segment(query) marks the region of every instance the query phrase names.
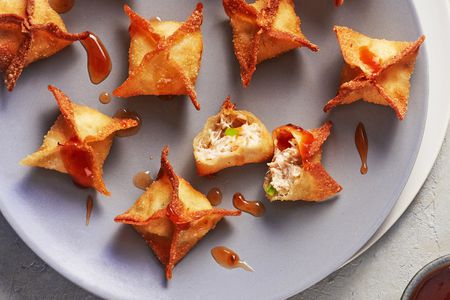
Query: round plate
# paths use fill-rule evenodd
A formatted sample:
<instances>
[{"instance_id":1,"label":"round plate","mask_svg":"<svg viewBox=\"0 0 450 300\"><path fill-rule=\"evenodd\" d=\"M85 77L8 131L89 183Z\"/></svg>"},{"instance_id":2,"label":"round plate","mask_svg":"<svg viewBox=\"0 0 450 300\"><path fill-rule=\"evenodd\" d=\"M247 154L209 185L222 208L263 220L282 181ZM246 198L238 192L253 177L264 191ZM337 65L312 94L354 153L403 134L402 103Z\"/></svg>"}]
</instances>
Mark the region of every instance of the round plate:
<instances>
[{"instance_id":1,"label":"round plate","mask_svg":"<svg viewBox=\"0 0 450 300\"><path fill-rule=\"evenodd\" d=\"M406 121L399 122L390 109L361 102L337 108L330 116L322 112L323 105L336 94L342 59L332 28L334 24L346 25L372 36L401 40L414 40L422 33L420 22L438 22L439 10L447 7L442 2L422 7L430 14L416 16L414 3L405 0L349 1L341 9L335 9L330 1L302 1L297 8L303 22L303 32L322 49L316 54L302 48L259 65L250 88L244 89L240 86L239 69L232 50L231 31L220 1L205 2L205 21L202 28L205 45L197 91L203 109L198 113L186 98L180 97L165 102L155 97L137 97L131 100L116 99L108 106L101 105L97 99L101 91L111 91L125 79L127 72L128 22L120 3L100 0L79 2L64 18L71 31L91 30L99 35L109 50L114 64L111 76L100 86L92 86L87 76L85 56L81 45L75 45L48 59L36 63L27 68L13 93L1 90L0 113L2 150L0 176L0 208L7 219L29 246L54 268L79 285L105 298L207 298L283 298L303 290L338 268L362 247L380 226L398 199L415 163L425 126L443 115L427 115L429 88L434 97L444 97L443 84L438 86L429 80L431 67L427 62L448 49L427 48L433 41L427 41L418 59L412 83L409 111ZM224 207L231 207L231 195L238 190L251 200L264 198L261 184L267 167L263 164L225 170L213 178L199 178L195 173L192 151L192 139L202 127L207 117L217 112L223 100L229 93L240 108L252 111L271 129L286 123L294 123L306 128L315 128L329 118L336 124L324 150L324 165L344 188L339 198L321 204L303 203L266 203L267 212L263 219L245 215L223 221L196 246L175 268L173 279L167 284L162 267L132 227L114 223L112 218L128 208L141 193L131 183L132 175L143 169L150 169L154 175L158 171L160 150L165 143L172 147L170 158L176 171L203 192L217 185L224 191ZM97 196L90 226L84 225L86 195L93 192L77 189L67 176L50 171L18 166L20 159L38 148L44 135L58 114L54 100L45 87L51 83L64 91L75 101L111 114L122 106L140 112L144 122L140 133L133 137L116 140L105 166L105 181L113 197ZM184 20L195 7L195 1L130 1L136 11L146 17L160 16L163 20ZM208 252L215 245L225 245L236 250L257 272L250 273L239 270L228 271L218 266ZM359 175L360 164L353 140L354 131L359 120L365 123L369 138L369 175Z\"/></svg>"}]
</instances>

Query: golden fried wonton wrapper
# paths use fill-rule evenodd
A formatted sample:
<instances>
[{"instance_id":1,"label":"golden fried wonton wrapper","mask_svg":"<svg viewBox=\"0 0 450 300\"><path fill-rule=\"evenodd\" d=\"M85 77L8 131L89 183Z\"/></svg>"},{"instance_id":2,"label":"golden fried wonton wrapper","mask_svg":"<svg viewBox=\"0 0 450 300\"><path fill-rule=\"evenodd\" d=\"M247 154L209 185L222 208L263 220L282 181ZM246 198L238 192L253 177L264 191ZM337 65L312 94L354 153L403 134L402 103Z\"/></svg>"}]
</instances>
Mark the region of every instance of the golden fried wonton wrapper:
<instances>
[{"instance_id":1,"label":"golden fried wonton wrapper","mask_svg":"<svg viewBox=\"0 0 450 300\"><path fill-rule=\"evenodd\" d=\"M223 0L223 4L226 12L230 19L233 32L233 41L235 54L240 65L242 83L246 88L250 83L251 79L256 69L256 65L265 60L272 58L296 48L305 46L314 51L318 51L318 47L307 40L301 31L300 27L301 21L295 12L293 0L258 0L251 4L246 3L245 0Z\"/></svg>"},{"instance_id":2,"label":"golden fried wonton wrapper","mask_svg":"<svg viewBox=\"0 0 450 300\"><path fill-rule=\"evenodd\" d=\"M275 152L273 160L269 165L269 171L267 172L263 186L267 197L271 201L295 201L299 200L308 201L324 201L334 196L342 190L341 186L328 174L321 164L322 150L323 144L329 136L332 126L332 122L327 122L322 127L308 131L291 124L279 127L273 131L273 136L275 147Z\"/></svg>"},{"instance_id":3,"label":"golden fried wonton wrapper","mask_svg":"<svg viewBox=\"0 0 450 300\"><path fill-rule=\"evenodd\" d=\"M166 267L166 278L171 280L173 267L187 254L196 243L215 227L218 222L225 216L240 216L240 211L233 211L213 208L205 195L196 190L186 181L176 175L168 160L168 146L162 150L161 161L161 168L157 178L127 212L116 217L114 221L132 225L144 238L162 264Z\"/></svg>"},{"instance_id":4,"label":"golden fried wonton wrapper","mask_svg":"<svg viewBox=\"0 0 450 300\"><path fill-rule=\"evenodd\" d=\"M203 129L195 138L193 142L194 154L197 170L200 176L213 174L225 168L244 165L250 163L257 163L269 160L273 154L273 142L270 134L262 122L253 114L247 111L241 110L236 110L235 104L230 101L230 97L227 97L220 112L208 119Z\"/></svg>"},{"instance_id":5,"label":"golden fried wonton wrapper","mask_svg":"<svg viewBox=\"0 0 450 300\"><path fill-rule=\"evenodd\" d=\"M131 40L129 54L129 76L124 83L112 93L117 97L128 97L140 95L188 95L198 111L200 107L195 90L195 85L200 67L203 47L202 35L200 29L203 19L202 9L203 5L199 3L193 13L185 22L161 21L157 19L146 20L137 14L125 4L124 9L132 22L129 29Z\"/></svg>"},{"instance_id":6,"label":"golden fried wonton wrapper","mask_svg":"<svg viewBox=\"0 0 450 300\"><path fill-rule=\"evenodd\" d=\"M51 56L58 52L75 41L86 38L89 33L85 32L78 34L72 34L68 33L63 21L57 12L52 9L47 0L0 0L0 72L4 73L5 83L9 91L12 91L25 66L37 60Z\"/></svg>"},{"instance_id":7,"label":"golden fried wonton wrapper","mask_svg":"<svg viewBox=\"0 0 450 300\"><path fill-rule=\"evenodd\" d=\"M61 114L44 138L44 142L38 151L28 156L20 162L23 165L32 166L55 170L63 173L67 173L71 176L75 183L85 187L91 187L106 195L110 195L104 184L102 176L103 172L102 168L105 160L109 153L113 140L115 132L125 129L137 126L137 121L130 119L125 119L111 118L91 108L73 103L63 92L53 86L49 86L49 90L53 93L61 112Z\"/></svg>"},{"instance_id":8,"label":"golden fried wonton wrapper","mask_svg":"<svg viewBox=\"0 0 450 300\"><path fill-rule=\"evenodd\" d=\"M342 83L336 97L328 102L324 109L327 112L336 106L342 104L349 104L362 99L365 101L381 105L390 106L395 112L399 120L403 120L406 116L410 89L410 79L413 72L417 55L421 45L424 41L425 37L421 36L416 42L404 42L383 40L370 38L349 28L336 26L334 29L336 33L341 48L345 63L342 73Z\"/></svg>"}]
</instances>

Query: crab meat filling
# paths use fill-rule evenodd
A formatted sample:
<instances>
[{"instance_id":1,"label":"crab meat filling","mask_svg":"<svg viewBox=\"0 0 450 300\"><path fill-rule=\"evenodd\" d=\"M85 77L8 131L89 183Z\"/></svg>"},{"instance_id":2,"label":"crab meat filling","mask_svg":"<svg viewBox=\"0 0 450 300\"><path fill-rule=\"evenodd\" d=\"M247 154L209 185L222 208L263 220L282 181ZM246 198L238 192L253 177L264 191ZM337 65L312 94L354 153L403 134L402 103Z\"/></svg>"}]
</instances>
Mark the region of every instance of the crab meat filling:
<instances>
[{"instance_id":1,"label":"crab meat filling","mask_svg":"<svg viewBox=\"0 0 450 300\"><path fill-rule=\"evenodd\" d=\"M276 148L272 162L268 164L269 168L268 175L269 186L268 193L270 190L270 194L276 194L282 196L284 196L288 194L292 185L293 185L296 179L300 177L301 173L301 157L295 140L290 140L289 143L292 146L282 150Z\"/></svg>"},{"instance_id":2,"label":"crab meat filling","mask_svg":"<svg viewBox=\"0 0 450 300\"><path fill-rule=\"evenodd\" d=\"M215 127L208 130L208 136L196 149L198 154L205 160L211 160L216 158L221 155L229 154L235 151L240 147L246 147L250 148L258 146L261 140L261 129L259 125L255 123L249 124L245 116L241 115L234 116L228 115L221 115Z\"/></svg>"}]
</instances>

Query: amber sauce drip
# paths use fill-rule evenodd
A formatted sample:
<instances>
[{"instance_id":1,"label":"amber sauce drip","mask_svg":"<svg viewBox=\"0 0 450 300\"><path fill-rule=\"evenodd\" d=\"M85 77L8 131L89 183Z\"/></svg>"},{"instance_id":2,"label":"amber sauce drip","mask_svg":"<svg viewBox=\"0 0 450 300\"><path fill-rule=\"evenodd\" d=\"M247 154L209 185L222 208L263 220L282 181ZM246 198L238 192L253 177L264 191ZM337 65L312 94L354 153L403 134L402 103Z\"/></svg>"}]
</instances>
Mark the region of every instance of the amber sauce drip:
<instances>
[{"instance_id":1,"label":"amber sauce drip","mask_svg":"<svg viewBox=\"0 0 450 300\"><path fill-rule=\"evenodd\" d=\"M92 212L94 203L93 202L93 197L90 195L88 195L86 202L86 226L89 225L90 221L91 214Z\"/></svg>"},{"instance_id":2,"label":"amber sauce drip","mask_svg":"<svg viewBox=\"0 0 450 300\"><path fill-rule=\"evenodd\" d=\"M133 183L135 186L136 187L140 189L145 190L152 184L153 180L150 174L150 171L142 171L135 174L135 176L133 178Z\"/></svg>"},{"instance_id":3,"label":"amber sauce drip","mask_svg":"<svg viewBox=\"0 0 450 300\"><path fill-rule=\"evenodd\" d=\"M116 112L114 116L115 118L124 119L133 119L137 121L138 125L135 127L123 130L116 132L116 136L119 137L126 137L136 135L139 131L140 130L142 121L138 113L136 112L125 109L121 109Z\"/></svg>"},{"instance_id":4,"label":"amber sauce drip","mask_svg":"<svg viewBox=\"0 0 450 300\"><path fill-rule=\"evenodd\" d=\"M222 194L221 190L217 187L213 187L207 194L207 197L211 205L216 206L221 204L222 200Z\"/></svg>"},{"instance_id":5,"label":"amber sauce drip","mask_svg":"<svg viewBox=\"0 0 450 300\"><path fill-rule=\"evenodd\" d=\"M419 300L442 299L450 299L450 265L447 265L433 272L422 281L415 290L410 298L412 300Z\"/></svg>"},{"instance_id":6,"label":"amber sauce drip","mask_svg":"<svg viewBox=\"0 0 450 300\"><path fill-rule=\"evenodd\" d=\"M102 92L99 96L99 101L103 104L107 104L111 102L111 95L107 92Z\"/></svg>"},{"instance_id":7,"label":"amber sauce drip","mask_svg":"<svg viewBox=\"0 0 450 300\"><path fill-rule=\"evenodd\" d=\"M62 14L67 12L71 10L73 7L75 3L75 0L49 0L48 2L52 9L56 11L57 13Z\"/></svg>"},{"instance_id":8,"label":"amber sauce drip","mask_svg":"<svg viewBox=\"0 0 450 300\"><path fill-rule=\"evenodd\" d=\"M247 201L244 196L240 193L235 193L233 196L233 203L234 207L240 210L250 214L256 217L260 217L264 215L265 211L265 209L264 204L260 201Z\"/></svg>"},{"instance_id":9,"label":"amber sauce drip","mask_svg":"<svg viewBox=\"0 0 450 300\"><path fill-rule=\"evenodd\" d=\"M219 247L215 247L211 250L211 254L217 263L223 267L228 269L241 268L247 271L249 271L253 272L255 270L245 262L240 260L240 259L237 253L230 249L222 246L217 246Z\"/></svg>"},{"instance_id":10,"label":"amber sauce drip","mask_svg":"<svg viewBox=\"0 0 450 300\"><path fill-rule=\"evenodd\" d=\"M100 83L107 78L111 71L112 65L110 57L105 47L100 39L93 33L89 33L89 35L86 39L80 40L85 49L87 53L88 59L88 70L90 78L92 83L96 84Z\"/></svg>"},{"instance_id":11,"label":"amber sauce drip","mask_svg":"<svg viewBox=\"0 0 450 300\"><path fill-rule=\"evenodd\" d=\"M67 172L71 175L73 180L78 186L85 187L91 187L93 182L93 173L91 168L93 164L91 154L78 147L78 141L72 140L60 146L60 154Z\"/></svg>"},{"instance_id":12,"label":"amber sauce drip","mask_svg":"<svg viewBox=\"0 0 450 300\"><path fill-rule=\"evenodd\" d=\"M355 143L361 159L361 166L360 171L363 175L367 174L368 170L367 162L368 148L369 147L368 140L364 124L360 122L357 127L355 133Z\"/></svg>"},{"instance_id":13,"label":"amber sauce drip","mask_svg":"<svg viewBox=\"0 0 450 300\"><path fill-rule=\"evenodd\" d=\"M372 70L376 72L380 70L381 68L379 59L377 59L376 55L370 50L368 46L362 46L359 53L360 59L363 63L370 67Z\"/></svg>"}]
</instances>

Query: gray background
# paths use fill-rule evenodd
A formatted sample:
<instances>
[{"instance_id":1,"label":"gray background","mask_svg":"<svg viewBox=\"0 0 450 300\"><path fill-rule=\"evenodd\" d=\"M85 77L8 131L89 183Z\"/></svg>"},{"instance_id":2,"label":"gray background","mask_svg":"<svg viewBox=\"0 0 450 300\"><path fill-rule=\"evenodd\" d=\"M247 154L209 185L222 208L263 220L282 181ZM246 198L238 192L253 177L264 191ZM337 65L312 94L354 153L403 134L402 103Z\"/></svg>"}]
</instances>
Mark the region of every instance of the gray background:
<instances>
[{"instance_id":1,"label":"gray background","mask_svg":"<svg viewBox=\"0 0 450 300\"><path fill-rule=\"evenodd\" d=\"M414 201L402 217L382 239L358 259L328 277L308 290L298 295L294 299L398 299L407 283L418 270L426 263L439 256L449 253L450 245L450 219L448 215L450 208L450 179L448 172L450 165L450 133L447 134L441 153L427 181ZM48 266L29 249L14 232L0 215L0 299L96 299L96 297L79 288L61 276Z\"/></svg>"}]
</instances>

